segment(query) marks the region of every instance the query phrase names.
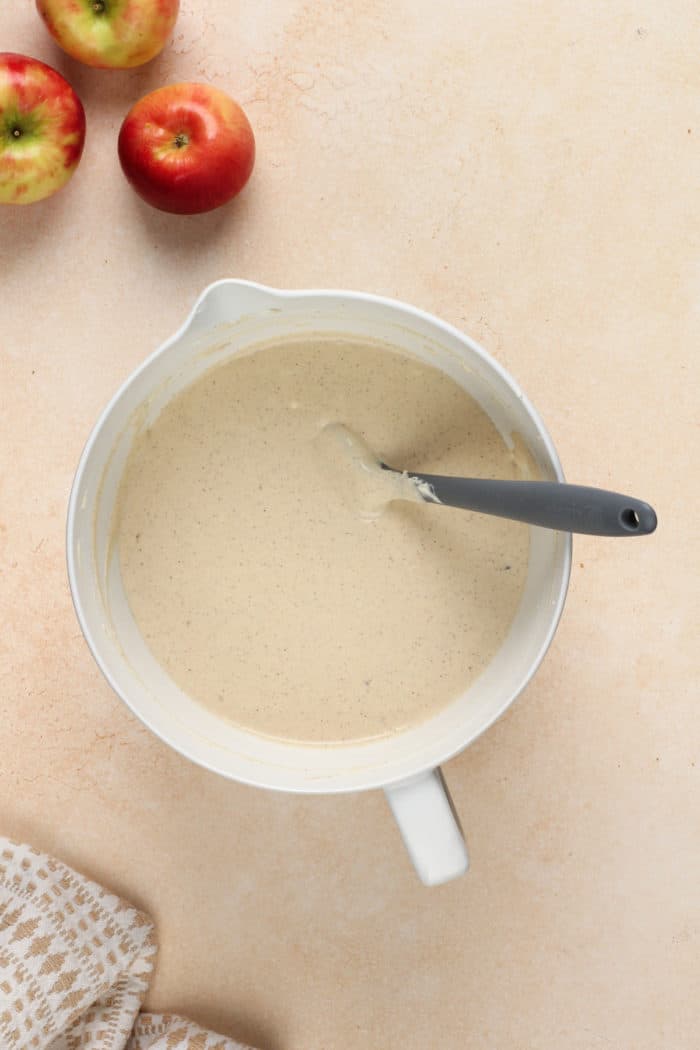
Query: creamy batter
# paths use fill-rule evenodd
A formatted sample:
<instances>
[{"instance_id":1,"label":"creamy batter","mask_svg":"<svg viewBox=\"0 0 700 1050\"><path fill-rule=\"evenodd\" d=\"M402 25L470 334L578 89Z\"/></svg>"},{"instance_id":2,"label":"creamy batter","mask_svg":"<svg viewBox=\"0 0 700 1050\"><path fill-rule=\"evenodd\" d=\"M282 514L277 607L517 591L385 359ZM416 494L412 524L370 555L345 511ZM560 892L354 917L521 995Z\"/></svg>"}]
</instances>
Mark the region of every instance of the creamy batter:
<instances>
[{"instance_id":1,"label":"creamy batter","mask_svg":"<svg viewBox=\"0 0 700 1050\"><path fill-rule=\"evenodd\" d=\"M137 437L125 470L114 520L114 542L130 607L150 650L179 686L218 715L252 731L284 739L321 743L345 742L380 737L420 723L462 693L497 652L517 609L527 569L528 528L516 523L418 501L408 492L366 489L357 457L363 441L383 461L401 470L506 478L518 477L514 457L477 403L446 374L385 345L319 337L265 346L211 369L169 403L151 427ZM344 430L332 425L341 424L362 439L343 456Z\"/></svg>"}]
</instances>

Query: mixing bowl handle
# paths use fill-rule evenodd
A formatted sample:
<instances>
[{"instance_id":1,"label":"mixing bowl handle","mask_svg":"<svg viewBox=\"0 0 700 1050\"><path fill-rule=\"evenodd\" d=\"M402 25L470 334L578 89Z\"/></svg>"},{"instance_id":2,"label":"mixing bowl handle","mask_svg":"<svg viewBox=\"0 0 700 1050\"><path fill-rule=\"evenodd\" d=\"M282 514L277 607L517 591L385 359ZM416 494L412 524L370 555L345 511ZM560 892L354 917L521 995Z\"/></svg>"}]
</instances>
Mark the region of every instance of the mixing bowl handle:
<instances>
[{"instance_id":1,"label":"mixing bowl handle","mask_svg":"<svg viewBox=\"0 0 700 1050\"><path fill-rule=\"evenodd\" d=\"M386 788L385 792L405 844L418 875L425 885L438 885L465 873L468 867L468 855L461 827L441 771L437 768Z\"/></svg>"}]
</instances>

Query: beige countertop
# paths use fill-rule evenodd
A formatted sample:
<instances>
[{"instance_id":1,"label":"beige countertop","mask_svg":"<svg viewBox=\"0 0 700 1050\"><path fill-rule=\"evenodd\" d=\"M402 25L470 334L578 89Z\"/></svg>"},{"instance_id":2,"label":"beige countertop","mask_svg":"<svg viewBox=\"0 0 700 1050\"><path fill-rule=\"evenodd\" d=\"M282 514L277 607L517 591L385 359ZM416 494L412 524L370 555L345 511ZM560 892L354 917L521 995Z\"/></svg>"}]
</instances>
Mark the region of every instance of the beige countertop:
<instances>
[{"instance_id":1,"label":"beige countertop","mask_svg":"<svg viewBox=\"0 0 700 1050\"><path fill-rule=\"evenodd\" d=\"M228 0L184 0L173 46L142 72L107 74L78 67L54 50L30 3L1 6L1 45L51 61L72 80L86 105L89 138L75 180L52 201L0 213L0 831L54 852L155 915L162 947L150 1005L176 1010L266 1050L461 1050L468 1047L502 1050L697 1050L700 1024L700 738L698 714L698 413L700 108L700 21L690 1L521 4L370 0L229 4ZM571 480L627 490L656 504L661 524L654 538L630 542L576 538L570 596L556 640L533 684L502 721L445 769L471 847L469 876L437 890L419 886L380 792L333 798L286 797L239 786L191 766L144 730L104 683L81 637L69 599L64 564L64 518L73 470L96 414L129 372L181 323L200 289L222 276L240 276L279 286L348 286L399 297L435 312L477 338L514 374L545 417ZM152 211L135 197L119 171L115 148L118 124L133 100L164 82L207 78L243 102L257 133L259 163L240 201L210 216L181 218Z\"/></svg>"}]
</instances>

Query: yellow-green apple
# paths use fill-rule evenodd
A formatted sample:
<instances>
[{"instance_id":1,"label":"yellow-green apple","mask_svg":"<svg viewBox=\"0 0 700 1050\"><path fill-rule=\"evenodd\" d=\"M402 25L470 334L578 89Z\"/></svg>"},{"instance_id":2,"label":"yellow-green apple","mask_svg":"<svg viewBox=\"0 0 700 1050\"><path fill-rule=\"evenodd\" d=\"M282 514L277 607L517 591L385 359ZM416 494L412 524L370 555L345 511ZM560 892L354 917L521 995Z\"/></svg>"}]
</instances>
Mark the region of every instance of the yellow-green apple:
<instances>
[{"instance_id":1,"label":"yellow-green apple","mask_svg":"<svg viewBox=\"0 0 700 1050\"><path fill-rule=\"evenodd\" d=\"M159 89L143 97L126 116L119 133L118 150L123 171L136 192L148 203L161 210L183 214L204 212L220 206L239 193L250 177L255 160L255 143L252 129L241 107L222 91L207 85L188 83L180 83Z\"/></svg>"},{"instance_id":2,"label":"yellow-green apple","mask_svg":"<svg viewBox=\"0 0 700 1050\"><path fill-rule=\"evenodd\" d=\"M85 116L82 104L70 84L53 68L36 59L12 53L0 53L0 203L27 204L40 200L56 192L70 179L81 157L85 135Z\"/></svg>"},{"instance_id":3,"label":"yellow-green apple","mask_svg":"<svg viewBox=\"0 0 700 1050\"><path fill-rule=\"evenodd\" d=\"M137 66L149 61L162 50L172 31L178 14L179 0L36 0L37 9L58 45L75 59L94 67L122 69Z\"/></svg>"}]
</instances>

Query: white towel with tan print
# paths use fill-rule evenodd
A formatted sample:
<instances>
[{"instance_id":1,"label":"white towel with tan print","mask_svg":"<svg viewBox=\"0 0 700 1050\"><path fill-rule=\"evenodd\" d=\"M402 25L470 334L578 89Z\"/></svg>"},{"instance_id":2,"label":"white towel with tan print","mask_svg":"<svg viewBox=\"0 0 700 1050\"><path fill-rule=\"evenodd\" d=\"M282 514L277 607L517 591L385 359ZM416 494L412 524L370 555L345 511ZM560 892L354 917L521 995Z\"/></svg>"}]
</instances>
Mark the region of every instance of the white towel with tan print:
<instances>
[{"instance_id":1,"label":"white towel with tan print","mask_svg":"<svg viewBox=\"0 0 700 1050\"><path fill-rule=\"evenodd\" d=\"M158 1015L139 1012L156 962L157 944L150 918L57 861L29 848L0 837L0 1047L4 1050L245 1050L234 1040L211 1033L175 1015Z\"/></svg>"}]
</instances>

